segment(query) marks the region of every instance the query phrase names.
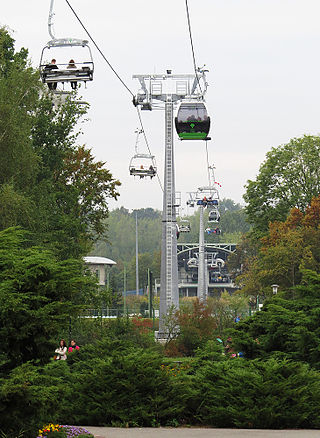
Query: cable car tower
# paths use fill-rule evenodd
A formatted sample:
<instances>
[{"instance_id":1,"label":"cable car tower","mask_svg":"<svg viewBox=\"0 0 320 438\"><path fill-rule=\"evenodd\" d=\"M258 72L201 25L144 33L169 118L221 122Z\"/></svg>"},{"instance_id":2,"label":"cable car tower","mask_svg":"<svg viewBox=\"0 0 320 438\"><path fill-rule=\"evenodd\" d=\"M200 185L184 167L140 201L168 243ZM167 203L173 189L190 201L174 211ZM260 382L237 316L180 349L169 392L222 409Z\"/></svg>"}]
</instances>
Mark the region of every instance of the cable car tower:
<instances>
[{"instance_id":1,"label":"cable car tower","mask_svg":"<svg viewBox=\"0 0 320 438\"><path fill-rule=\"evenodd\" d=\"M198 188L197 192L189 192L190 199L187 201L187 205L193 207L198 204L200 215L199 236L199 255L197 263L198 271L198 281L197 296L201 302L206 302L208 294L207 269L207 263L205 257L204 226L204 208L208 208L209 212L209 218L208 223L218 223L220 219L220 214L218 209L219 203L219 192L215 185L216 184L214 172L215 166L208 166L209 185ZM217 226L216 230L219 230L220 235L220 230Z\"/></svg>"},{"instance_id":2,"label":"cable car tower","mask_svg":"<svg viewBox=\"0 0 320 438\"><path fill-rule=\"evenodd\" d=\"M194 104L203 103L205 94L207 89L207 84L205 74L205 70L199 69L195 74L181 74L176 75L172 74L171 70L167 70L165 74L155 74L133 75L133 78L138 80L140 84L140 88L133 100L134 106L140 106L142 110L151 110L157 108L165 109L165 151L162 227L161 268L160 309L160 321L158 338L167 338L164 318L171 306L179 308L178 274L177 253L177 237L176 233L177 225L176 216L175 183L174 154L173 142L174 120L174 106L183 101Z\"/></svg>"}]
</instances>

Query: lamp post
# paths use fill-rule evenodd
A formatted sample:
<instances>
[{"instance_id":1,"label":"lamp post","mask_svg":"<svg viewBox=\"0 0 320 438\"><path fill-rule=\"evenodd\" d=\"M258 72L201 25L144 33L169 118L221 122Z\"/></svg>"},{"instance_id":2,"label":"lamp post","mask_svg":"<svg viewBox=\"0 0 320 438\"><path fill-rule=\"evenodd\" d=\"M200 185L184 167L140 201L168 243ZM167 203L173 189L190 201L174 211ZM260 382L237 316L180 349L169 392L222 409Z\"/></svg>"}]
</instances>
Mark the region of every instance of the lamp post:
<instances>
[{"instance_id":1,"label":"lamp post","mask_svg":"<svg viewBox=\"0 0 320 438\"><path fill-rule=\"evenodd\" d=\"M277 295L279 285L275 284L274 284L270 287L272 287L273 295Z\"/></svg>"},{"instance_id":2,"label":"lamp post","mask_svg":"<svg viewBox=\"0 0 320 438\"><path fill-rule=\"evenodd\" d=\"M123 290L124 288L123 295L123 311L124 317L127 313L126 302L126 268L124 265L124 269L123 274L124 274L123 283Z\"/></svg>"}]
</instances>

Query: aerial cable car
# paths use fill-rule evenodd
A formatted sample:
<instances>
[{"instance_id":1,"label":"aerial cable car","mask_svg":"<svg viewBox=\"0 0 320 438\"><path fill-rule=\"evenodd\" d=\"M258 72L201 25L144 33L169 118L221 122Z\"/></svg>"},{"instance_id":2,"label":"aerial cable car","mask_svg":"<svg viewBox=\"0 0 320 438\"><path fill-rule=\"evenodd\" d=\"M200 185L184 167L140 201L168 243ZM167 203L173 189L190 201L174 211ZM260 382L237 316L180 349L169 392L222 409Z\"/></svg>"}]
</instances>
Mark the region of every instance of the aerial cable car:
<instances>
[{"instance_id":1,"label":"aerial cable car","mask_svg":"<svg viewBox=\"0 0 320 438\"><path fill-rule=\"evenodd\" d=\"M199 263L197 258L193 257L192 257L188 260L187 265L189 268L193 268L198 267L198 265Z\"/></svg>"},{"instance_id":2,"label":"aerial cable car","mask_svg":"<svg viewBox=\"0 0 320 438\"><path fill-rule=\"evenodd\" d=\"M214 206L218 206L219 204L219 199L216 198L212 199L212 197L208 197L210 198L207 198L207 205L209 208Z\"/></svg>"},{"instance_id":3,"label":"aerial cable car","mask_svg":"<svg viewBox=\"0 0 320 438\"><path fill-rule=\"evenodd\" d=\"M135 148L135 155L131 158L129 166L129 171L130 175L137 176L141 179L145 177L150 177L151 180L157 173L157 169L155 161L155 156L150 154L146 154L138 153L138 147L139 137L143 132L142 128L135 131L137 134Z\"/></svg>"},{"instance_id":4,"label":"aerial cable car","mask_svg":"<svg viewBox=\"0 0 320 438\"><path fill-rule=\"evenodd\" d=\"M47 84L49 89L56 93L57 83L71 83L71 89L76 89L79 81L86 83L93 80L94 65L93 60L92 53L87 40L72 38L55 38L53 31L53 8L54 0L51 0L48 23L48 28L51 39L42 50L39 70L42 81ZM55 58L57 53L62 52L61 49L68 49L63 52L69 52L69 48L70 50L69 60L65 59L65 62L57 62ZM74 61L75 56L74 51L75 48L81 48L81 58ZM51 62L46 57L50 49L54 53L50 56Z\"/></svg>"},{"instance_id":5,"label":"aerial cable car","mask_svg":"<svg viewBox=\"0 0 320 438\"><path fill-rule=\"evenodd\" d=\"M210 211L209 210L208 223L218 223L220 220L220 214L218 210L216 209L214 209Z\"/></svg>"},{"instance_id":6,"label":"aerial cable car","mask_svg":"<svg viewBox=\"0 0 320 438\"><path fill-rule=\"evenodd\" d=\"M220 235L221 233L221 229L217 227L215 228L213 228L207 227L205 231L208 235L213 234Z\"/></svg>"},{"instance_id":7,"label":"aerial cable car","mask_svg":"<svg viewBox=\"0 0 320 438\"><path fill-rule=\"evenodd\" d=\"M189 233L191 230L190 221L185 219L181 219L179 224L179 228L181 233Z\"/></svg>"},{"instance_id":8,"label":"aerial cable car","mask_svg":"<svg viewBox=\"0 0 320 438\"><path fill-rule=\"evenodd\" d=\"M175 119L175 123L176 129L178 135L181 140L207 140L210 127L210 117L208 116L206 107L204 102L197 101L193 100L187 101L183 100L179 105Z\"/></svg>"}]
</instances>

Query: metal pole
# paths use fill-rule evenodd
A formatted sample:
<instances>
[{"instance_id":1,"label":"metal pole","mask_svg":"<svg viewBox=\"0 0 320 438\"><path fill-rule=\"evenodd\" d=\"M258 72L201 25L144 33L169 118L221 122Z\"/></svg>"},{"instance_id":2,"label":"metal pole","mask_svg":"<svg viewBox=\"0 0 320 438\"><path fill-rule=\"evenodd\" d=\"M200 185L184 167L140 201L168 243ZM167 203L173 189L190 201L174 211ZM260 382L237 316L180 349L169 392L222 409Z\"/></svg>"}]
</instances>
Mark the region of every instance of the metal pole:
<instances>
[{"instance_id":1,"label":"metal pole","mask_svg":"<svg viewBox=\"0 0 320 438\"><path fill-rule=\"evenodd\" d=\"M200 216L199 239L199 249L198 272L198 291L197 296L201 302L205 302L207 297L206 296L206 276L205 274L206 266L204 246L204 225L203 223L204 209L203 205L200 205Z\"/></svg>"},{"instance_id":2,"label":"metal pole","mask_svg":"<svg viewBox=\"0 0 320 438\"><path fill-rule=\"evenodd\" d=\"M173 138L173 104L171 95L167 95L165 105L165 158L164 181L163 203L162 224L162 240L161 263L161 282L160 293L159 338L167 338L165 323L165 317L169 308L173 305L177 310L179 306L178 275L177 252L176 219L175 202L175 184L174 161Z\"/></svg>"},{"instance_id":3,"label":"metal pole","mask_svg":"<svg viewBox=\"0 0 320 438\"><path fill-rule=\"evenodd\" d=\"M135 216L136 222L136 295L139 295L139 270L138 253L138 226L137 211Z\"/></svg>"},{"instance_id":4,"label":"metal pole","mask_svg":"<svg viewBox=\"0 0 320 438\"><path fill-rule=\"evenodd\" d=\"M53 13L54 0L51 0L50 8L49 12L48 25L48 30L49 34L52 39L56 39L55 38L53 27L53 23L54 11Z\"/></svg>"},{"instance_id":5,"label":"metal pole","mask_svg":"<svg viewBox=\"0 0 320 438\"><path fill-rule=\"evenodd\" d=\"M150 270L148 267L147 271L148 285L148 315L150 319L151 317L151 291L150 286L151 288L150 279Z\"/></svg>"},{"instance_id":6,"label":"metal pole","mask_svg":"<svg viewBox=\"0 0 320 438\"><path fill-rule=\"evenodd\" d=\"M124 287L123 303L123 312L125 316L126 312L126 268L124 265L124 285L123 289Z\"/></svg>"}]
</instances>

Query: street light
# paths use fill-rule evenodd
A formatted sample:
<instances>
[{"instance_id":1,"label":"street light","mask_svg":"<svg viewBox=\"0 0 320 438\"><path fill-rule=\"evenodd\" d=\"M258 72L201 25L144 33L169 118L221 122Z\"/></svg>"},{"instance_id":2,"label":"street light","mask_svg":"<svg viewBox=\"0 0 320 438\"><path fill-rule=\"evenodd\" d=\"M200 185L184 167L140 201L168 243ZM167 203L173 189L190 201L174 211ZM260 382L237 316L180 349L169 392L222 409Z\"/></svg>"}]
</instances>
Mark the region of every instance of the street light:
<instances>
[{"instance_id":1,"label":"street light","mask_svg":"<svg viewBox=\"0 0 320 438\"><path fill-rule=\"evenodd\" d=\"M275 284L274 284L270 287L272 287L273 295L276 295L277 294L279 285Z\"/></svg>"}]
</instances>

